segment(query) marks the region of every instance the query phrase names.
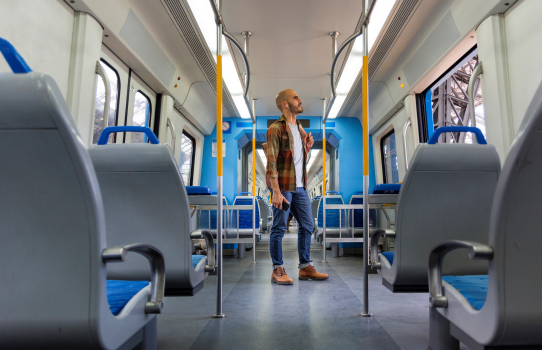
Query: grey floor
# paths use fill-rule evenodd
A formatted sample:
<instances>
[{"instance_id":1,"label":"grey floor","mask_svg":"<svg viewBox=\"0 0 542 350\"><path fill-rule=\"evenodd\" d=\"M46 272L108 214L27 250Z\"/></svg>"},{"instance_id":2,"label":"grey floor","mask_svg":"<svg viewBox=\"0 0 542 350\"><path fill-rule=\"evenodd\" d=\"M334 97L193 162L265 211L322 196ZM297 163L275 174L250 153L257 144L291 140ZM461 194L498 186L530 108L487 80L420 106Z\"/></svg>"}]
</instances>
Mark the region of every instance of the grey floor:
<instances>
[{"instance_id":1,"label":"grey floor","mask_svg":"<svg viewBox=\"0 0 542 350\"><path fill-rule=\"evenodd\" d=\"M223 302L224 319L211 318L216 309L216 276L210 276L206 279L204 288L194 297L165 298L163 314L158 316L158 349L318 349L428 349L428 294L393 294L383 286L378 275L369 275L370 309L374 317L364 318L358 316L363 309L362 256L347 256L332 258L329 249L327 256L328 264L322 263L322 251L316 246L311 251L311 257L318 271L328 273L330 277L328 281L297 281L297 252L288 249L284 253L285 270L294 280L294 285L290 286L271 284L271 261L269 252L256 249L257 264L252 264L252 251L247 251L245 260L232 257L224 257ZM293 233L284 237L283 246L297 245L297 235ZM259 248L269 244L268 235L264 235Z\"/></svg>"}]
</instances>

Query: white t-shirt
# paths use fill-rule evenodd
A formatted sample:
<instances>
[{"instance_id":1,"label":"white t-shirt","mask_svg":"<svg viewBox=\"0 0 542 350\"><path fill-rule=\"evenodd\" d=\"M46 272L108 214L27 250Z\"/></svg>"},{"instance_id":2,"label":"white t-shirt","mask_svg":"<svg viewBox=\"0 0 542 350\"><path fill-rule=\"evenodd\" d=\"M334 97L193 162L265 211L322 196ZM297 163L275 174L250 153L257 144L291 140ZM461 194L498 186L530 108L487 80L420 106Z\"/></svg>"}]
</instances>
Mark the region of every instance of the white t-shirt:
<instances>
[{"instance_id":1,"label":"white t-shirt","mask_svg":"<svg viewBox=\"0 0 542 350\"><path fill-rule=\"evenodd\" d=\"M292 133L294 141L294 163L296 175L296 187L304 187L303 180L303 145L298 127L297 125L288 124Z\"/></svg>"}]
</instances>

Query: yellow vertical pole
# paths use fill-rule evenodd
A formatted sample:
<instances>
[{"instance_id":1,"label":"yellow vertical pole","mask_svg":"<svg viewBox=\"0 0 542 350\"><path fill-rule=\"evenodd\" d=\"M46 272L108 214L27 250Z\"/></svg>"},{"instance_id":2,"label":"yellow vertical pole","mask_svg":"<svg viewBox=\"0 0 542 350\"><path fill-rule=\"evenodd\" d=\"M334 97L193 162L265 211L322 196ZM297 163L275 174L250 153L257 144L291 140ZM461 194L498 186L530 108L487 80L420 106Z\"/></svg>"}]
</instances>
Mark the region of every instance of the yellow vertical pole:
<instances>
[{"instance_id":1,"label":"yellow vertical pole","mask_svg":"<svg viewBox=\"0 0 542 350\"><path fill-rule=\"evenodd\" d=\"M369 101L368 86L368 56L363 56L362 86L362 99L363 113L362 118L363 140L363 175L368 177L369 173L369 153L368 116L368 105Z\"/></svg>"},{"instance_id":2,"label":"yellow vertical pole","mask_svg":"<svg viewBox=\"0 0 542 350\"><path fill-rule=\"evenodd\" d=\"M222 58L222 45L223 25L217 23L217 55L216 78L216 124L217 132L216 131L217 140L217 227L217 307L215 315L212 316L216 318L221 318L225 317L222 309L223 303L222 303L223 263L223 246L222 242L223 230L223 153L222 112L223 97ZM218 0L218 14L219 16L222 8L221 0Z\"/></svg>"},{"instance_id":3,"label":"yellow vertical pole","mask_svg":"<svg viewBox=\"0 0 542 350\"><path fill-rule=\"evenodd\" d=\"M327 190L326 187L326 148L325 121L323 124L323 194L321 195L325 196Z\"/></svg>"},{"instance_id":4,"label":"yellow vertical pole","mask_svg":"<svg viewBox=\"0 0 542 350\"><path fill-rule=\"evenodd\" d=\"M252 173L252 188L253 196L256 196L256 157L255 153L256 149L256 140L254 136L253 135L252 144L252 162L253 166Z\"/></svg>"},{"instance_id":5,"label":"yellow vertical pole","mask_svg":"<svg viewBox=\"0 0 542 350\"><path fill-rule=\"evenodd\" d=\"M326 185L326 129L325 125L326 115L326 98L322 98L323 104L323 114L322 118L323 122L323 191L321 199L322 203L323 213L323 248L324 246L323 253L323 263L327 263L326 256L326 248L325 250L326 244L326 190L327 192Z\"/></svg>"},{"instance_id":6,"label":"yellow vertical pole","mask_svg":"<svg viewBox=\"0 0 542 350\"><path fill-rule=\"evenodd\" d=\"M369 242L369 231L370 227L369 212L369 126L368 122L369 116L369 89L368 66L368 37L367 24L362 25L363 39L363 57L362 80L362 109L363 107L362 118L363 148L363 221L364 225L363 246L364 253L363 256L363 272L364 280L363 284L364 288L363 293L363 308L362 317L369 317L373 315L369 311L369 290L368 286L369 282L368 276L369 266L369 255L370 251ZM366 10L368 6L364 6Z\"/></svg>"}]
</instances>

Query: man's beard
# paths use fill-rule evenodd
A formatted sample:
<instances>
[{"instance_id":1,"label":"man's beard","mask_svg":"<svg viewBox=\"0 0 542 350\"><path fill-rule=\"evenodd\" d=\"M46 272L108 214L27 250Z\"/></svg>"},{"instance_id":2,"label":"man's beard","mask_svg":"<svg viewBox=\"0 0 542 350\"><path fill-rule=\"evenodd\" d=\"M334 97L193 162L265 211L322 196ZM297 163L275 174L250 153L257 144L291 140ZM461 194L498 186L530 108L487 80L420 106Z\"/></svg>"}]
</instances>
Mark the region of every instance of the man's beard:
<instances>
[{"instance_id":1,"label":"man's beard","mask_svg":"<svg viewBox=\"0 0 542 350\"><path fill-rule=\"evenodd\" d=\"M289 107L289 110L293 113L299 114L303 113L303 108L301 106L297 106L297 107L289 103L288 102Z\"/></svg>"}]
</instances>

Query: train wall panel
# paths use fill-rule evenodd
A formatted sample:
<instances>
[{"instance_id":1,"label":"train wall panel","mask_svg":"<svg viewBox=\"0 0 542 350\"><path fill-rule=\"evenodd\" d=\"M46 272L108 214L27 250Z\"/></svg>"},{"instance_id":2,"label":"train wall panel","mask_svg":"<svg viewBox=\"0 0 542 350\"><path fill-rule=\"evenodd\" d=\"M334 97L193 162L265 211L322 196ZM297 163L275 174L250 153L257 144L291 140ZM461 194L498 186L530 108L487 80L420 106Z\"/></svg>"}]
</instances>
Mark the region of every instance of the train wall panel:
<instances>
[{"instance_id":1,"label":"train wall panel","mask_svg":"<svg viewBox=\"0 0 542 350\"><path fill-rule=\"evenodd\" d=\"M41 72L51 75L56 82L64 97L67 98L72 38L74 19L74 11L62 1L47 1L19 0L15 1L3 0L0 4L0 37L11 42L33 71ZM0 72L11 72L11 69L0 55Z\"/></svg>"}]
</instances>

